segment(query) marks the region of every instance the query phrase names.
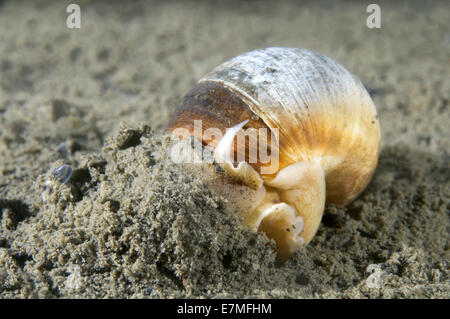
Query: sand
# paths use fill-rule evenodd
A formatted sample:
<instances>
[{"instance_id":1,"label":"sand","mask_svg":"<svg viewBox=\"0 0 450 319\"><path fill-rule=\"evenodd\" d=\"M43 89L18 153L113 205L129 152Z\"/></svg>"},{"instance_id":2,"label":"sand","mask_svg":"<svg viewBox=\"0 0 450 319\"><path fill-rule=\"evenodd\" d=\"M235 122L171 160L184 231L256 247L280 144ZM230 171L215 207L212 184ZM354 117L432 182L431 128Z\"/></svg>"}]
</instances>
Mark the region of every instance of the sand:
<instances>
[{"instance_id":1,"label":"sand","mask_svg":"<svg viewBox=\"0 0 450 319\"><path fill-rule=\"evenodd\" d=\"M450 35L448 24L450 4L446 1L425 5L420 2L378 2L382 10L382 29L368 29L365 24L367 15L365 2L282 2L257 1L208 3L187 1L114 3L78 1L82 14L82 29L67 29L65 3L57 1L2 1L0 7L0 298L149 298L220 297L289 298L449 298L449 229L450 169L449 165ZM182 97L202 75L232 56L269 45L308 48L337 60L361 79L372 95L379 114L383 138L379 164L371 183L355 201L343 209L328 205L321 225L314 240L285 263L276 262L275 242L244 227L232 204L211 189L194 167L172 163L169 157L170 142L162 130ZM68 183L51 182L53 170L64 163L74 168ZM371 286L371 273L366 269L373 264L380 272L379 288Z\"/></svg>"}]
</instances>

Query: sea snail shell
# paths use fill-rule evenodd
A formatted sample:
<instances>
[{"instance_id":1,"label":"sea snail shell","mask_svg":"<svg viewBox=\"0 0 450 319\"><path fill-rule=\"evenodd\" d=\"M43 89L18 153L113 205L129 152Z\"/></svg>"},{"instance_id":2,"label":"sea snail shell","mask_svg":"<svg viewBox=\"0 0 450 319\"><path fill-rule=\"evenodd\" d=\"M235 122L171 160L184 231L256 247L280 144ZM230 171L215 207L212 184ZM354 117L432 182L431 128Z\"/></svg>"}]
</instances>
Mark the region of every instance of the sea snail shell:
<instances>
[{"instance_id":1,"label":"sea snail shell","mask_svg":"<svg viewBox=\"0 0 450 319\"><path fill-rule=\"evenodd\" d=\"M263 196L254 205L252 211L244 212L244 222L250 227L267 233L268 237L275 239L279 257L286 258L312 239L318 229L326 202L342 206L352 201L367 185L376 167L380 145L380 129L374 104L361 82L341 65L329 58L311 51L293 48L271 47L242 54L220 65L201 79L193 89L185 96L170 120L167 131L173 132L182 126L187 134L194 136L215 149L215 155L227 172L253 188L262 190ZM232 151L236 152L239 142L234 142L234 136L242 129L256 131L264 127L270 131L269 136L260 140L257 148L268 147L272 153L278 153L277 170L263 170L269 167L247 149L245 160L235 165ZM219 140L204 136L205 130L212 127L217 128L227 133ZM202 120L201 131L194 129L194 120ZM250 138L243 144L247 148L251 147Z\"/></svg>"}]
</instances>

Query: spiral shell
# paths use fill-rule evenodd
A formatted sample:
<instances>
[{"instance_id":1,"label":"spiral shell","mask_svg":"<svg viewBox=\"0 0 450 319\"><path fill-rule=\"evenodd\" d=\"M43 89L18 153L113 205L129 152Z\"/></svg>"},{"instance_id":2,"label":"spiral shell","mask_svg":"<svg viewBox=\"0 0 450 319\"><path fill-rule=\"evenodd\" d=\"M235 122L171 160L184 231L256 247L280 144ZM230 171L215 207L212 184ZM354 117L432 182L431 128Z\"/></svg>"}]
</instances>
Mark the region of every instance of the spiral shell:
<instances>
[{"instance_id":1,"label":"spiral shell","mask_svg":"<svg viewBox=\"0 0 450 319\"><path fill-rule=\"evenodd\" d=\"M244 213L248 225L265 232L277 242L279 255L288 257L305 242L310 242L319 226L325 202L343 206L353 200L368 184L377 164L380 145L380 129L374 104L361 82L341 65L329 58L311 51L302 49L273 47L249 52L234 58L220 65L201 79L195 87L187 94L169 122L169 132L184 126L188 132L216 149L217 154L224 154L224 150L237 149L238 145L232 141L236 132L226 133L221 140L210 140L203 135L208 127L247 129L269 128L271 134L264 141L264 146L272 145L271 151L279 154L276 171L265 174L264 169L267 165L247 154L244 162L235 167L230 157L225 167L230 174L236 176L265 190L265 197L253 211ZM203 120L202 131L193 132L193 120ZM249 147L249 141L244 144Z\"/></svg>"}]
</instances>

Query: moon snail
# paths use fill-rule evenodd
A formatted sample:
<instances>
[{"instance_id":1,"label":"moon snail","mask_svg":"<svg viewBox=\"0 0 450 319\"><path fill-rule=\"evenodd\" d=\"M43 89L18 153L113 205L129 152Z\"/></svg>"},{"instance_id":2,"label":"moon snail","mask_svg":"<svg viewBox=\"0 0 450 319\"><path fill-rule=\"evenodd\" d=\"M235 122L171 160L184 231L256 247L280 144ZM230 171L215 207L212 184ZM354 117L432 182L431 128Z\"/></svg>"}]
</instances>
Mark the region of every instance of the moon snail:
<instances>
[{"instance_id":1,"label":"moon snail","mask_svg":"<svg viewBox=\"0 0 450 319\"><path fill-rule=\"evenodd\" d=\"M284 260L311 240L319 227L326 203L344 206L356 198L370 181L378 162L381 134L375 106L367 91L359 80L341 65L327 57L308 50L293 48L271 47L239 55L218 66L202 78L183 99L170 119L167 131L173 133L179 128L184 128L184 137L193 136L214 150L214 157L227 173L241 183L256 190L257 195L247 210L242 212L244 223L249 227L265 233L276 241L278 256ZM272 154L270 163L262 161L258 155L264 147ZM210 128L216 128L225 133L218 139L204 133ZM245 149L245 154L239 162L235 160L238 149ZM242 131L253 132L243 139L235 138ZM202 121L201 130L195 127L195 121ZM264 130L268 131L268 135L262 134Z\"/></svg>"}]
</instances>

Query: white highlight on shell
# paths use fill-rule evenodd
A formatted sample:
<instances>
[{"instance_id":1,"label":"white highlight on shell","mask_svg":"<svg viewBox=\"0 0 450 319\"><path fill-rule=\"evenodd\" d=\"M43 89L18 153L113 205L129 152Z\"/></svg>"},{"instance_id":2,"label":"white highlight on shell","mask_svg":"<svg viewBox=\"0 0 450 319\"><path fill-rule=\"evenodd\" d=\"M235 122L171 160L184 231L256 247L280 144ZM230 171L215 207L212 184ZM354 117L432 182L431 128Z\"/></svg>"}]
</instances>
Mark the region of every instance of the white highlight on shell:
<instances>
[{"instance_id":1,"label":"white highlight on shell","mask_svg":"<svg viewBox=\"0 0 450 319\"><path fill-rule=\"evenodd\" d=\"M248 121L248 120L242 122L231 128L227 129L227 131L217 146L214 153L214 158L231 176L240 181L244 184L254 189L259 189L263 185L263 181L259 175L248 163L244 162L239 162L236 168L233 164L234 160L234 155L231 154L232 146L234 138L242 128Z\"/></svg>"},{"instance_id":2,"label":"white highlight on shell","mask_svg":"<svg viewBox=\"0 0 450 319\"><path fill-rule=\"evenodd\" d=\"M231 150L234 138L242 128L246 123L247 125L248 120L246 120L228 129L223 137L220 141L215 150L215 158L217 162L222 163L229 162L233 163L234 159L231 154Z\"/></svg>"}]
</instances>

